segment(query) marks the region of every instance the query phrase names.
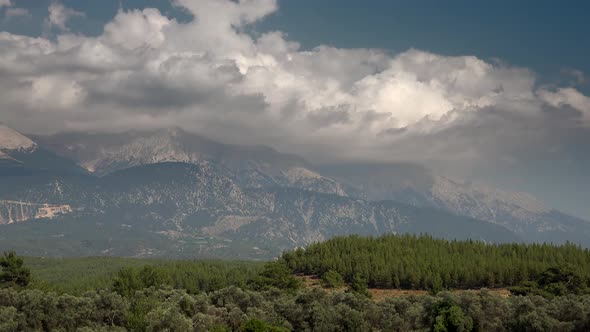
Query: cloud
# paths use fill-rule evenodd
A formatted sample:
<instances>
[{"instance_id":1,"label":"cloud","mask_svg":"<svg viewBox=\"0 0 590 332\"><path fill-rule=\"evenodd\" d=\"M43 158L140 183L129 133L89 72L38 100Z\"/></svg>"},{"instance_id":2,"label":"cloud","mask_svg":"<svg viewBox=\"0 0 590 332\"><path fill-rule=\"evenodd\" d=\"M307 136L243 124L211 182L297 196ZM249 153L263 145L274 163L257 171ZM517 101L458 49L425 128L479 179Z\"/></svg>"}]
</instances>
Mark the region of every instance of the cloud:
<instances>
[{"instance_id":1,"label":"cloud","mask_svg":"<svg viewBox=\"0 0 590 332\"><path fill-rule=\"evenodd\" d=\"M179 126L222 141L271 145L283 151L297 153L316 159L404 160L430 162L468 161L474 165L518 159L525 154L546 153L546 145L554 151L564 151L575 130L583 138L590 127L588 97L572 87L540 88L534 73L527 69L489 62L473 56L446 56L414 49L395 54L375 49L346 49L324 46L302 51L297 42L289 40L280 32L270 32L254 37L246 32L249 25L263 19L278 9L274 0L178 0L174 3L190 12L195 19L185 23L167 17L156 9L120 11L104 28L102 36L90 37L73 34L66 28L69 18L84 15L53 2L48 22L62 31L53 39L35 38L0 32L0 119L24 131L37 133L67 130L119 130Z\"/></svg>"},{"instance_id":2,"label":"cloud","mask_svg":"<svg viewBox=\"0 0 590 332\"><path fill-rule=\"evenodd\" d=\"M583 85L588 83L588 79L583 71L576 69L566 68L561 69L561 74L567 76L571 79L573 79L573 83L576 85Z\"/></svg>"},{"instance_id":3,"label":"cloud","mask_svg":"<svg viewBox=\"0 0 590 332\"><path fill-rule=\"evenodd\" d=\"M29 18L33 16L31 14L27 9L23 8L8 8L5 13L5 18L9 20L13 18Z\"/></svg>"},{"instance_id":4,"label":"cloud","mask_svg":"<svg viewBox=\"0 0 590 332\"><path fill-rule=\"evenodd\" d=\"M6 7L3 20L5 21L5 22L15 18L29 18L33 16L31 14L27 9L23 8L13 7L14 3L10 0L0 0L0 10Z\"/></svg>"},{"instance_id":5,"label":"cloud","mask_svg":"<svg viewBox=\"0 0 590 332\"><path fill-rule=\"evenodd\" d=\"M550 105L556 108L570 107L579 112L586 123L590 123L590 98L584 95L575 89L573 88L561 88L554 92L546 90L540 90L539 93L540 98Z\"/></svg>"},{"instance_id":6,"label":"cloud","mask_svg":"<svg viewBox=\"0 0 590 332\"><path fill-rule=\"evenodd\" d=\"M49 15L45 22L49 28L55 27L62 31L69 31L69 29L66 25L69 20L76 17L85 17L85 14L70 8L65 7L61 3L57 2L52 2L48 9Z\"/></svg>"}]
</instances>

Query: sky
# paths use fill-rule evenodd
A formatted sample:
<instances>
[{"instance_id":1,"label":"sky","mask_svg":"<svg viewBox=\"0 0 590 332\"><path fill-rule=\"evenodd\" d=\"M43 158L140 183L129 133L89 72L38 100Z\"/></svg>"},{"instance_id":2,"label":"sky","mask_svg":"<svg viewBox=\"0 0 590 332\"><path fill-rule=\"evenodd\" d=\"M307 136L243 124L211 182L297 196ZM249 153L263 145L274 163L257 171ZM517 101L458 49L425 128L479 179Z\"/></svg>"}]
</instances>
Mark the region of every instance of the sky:
<instances>
[{"instance_id":1,"label":"sky","mask_svg":"<svg viewBox=\"0 0 590 332\"><path fill-rule=\"evenodd\" d=\"M490 182L506 189L529 191L565 211L590 219L587 197L590 193L590 63L589 21L590 2L570 1L566 6L554 1L418 1L204 0L98 1L0 0L0 120L23 132L39 134L63 131L116 131L177 126L227 143L264 144L285 152L300 154L316 163L346 160L416 162L454 176Z\"/></svg>"}]
</instances>

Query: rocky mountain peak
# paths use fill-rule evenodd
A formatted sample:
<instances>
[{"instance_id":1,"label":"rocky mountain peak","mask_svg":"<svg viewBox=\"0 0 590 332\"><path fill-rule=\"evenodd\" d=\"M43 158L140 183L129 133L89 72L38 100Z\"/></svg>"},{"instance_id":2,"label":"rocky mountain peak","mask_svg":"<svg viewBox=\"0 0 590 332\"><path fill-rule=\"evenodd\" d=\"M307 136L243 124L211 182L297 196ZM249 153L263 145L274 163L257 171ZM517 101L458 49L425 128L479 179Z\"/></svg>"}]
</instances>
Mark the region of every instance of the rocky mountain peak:
<instances>
[{"instance_id":1,"label":"rocky mountain peak","mask_svg":"<svg viewBox=\"0 0 590 332\"><path fill-rule=\"evenodd\" d=\"M19 151L32 150L36 147L36 143L27 137L1 123L0 124L0 153L10 151Z\"/></svg>"}]
</instances>

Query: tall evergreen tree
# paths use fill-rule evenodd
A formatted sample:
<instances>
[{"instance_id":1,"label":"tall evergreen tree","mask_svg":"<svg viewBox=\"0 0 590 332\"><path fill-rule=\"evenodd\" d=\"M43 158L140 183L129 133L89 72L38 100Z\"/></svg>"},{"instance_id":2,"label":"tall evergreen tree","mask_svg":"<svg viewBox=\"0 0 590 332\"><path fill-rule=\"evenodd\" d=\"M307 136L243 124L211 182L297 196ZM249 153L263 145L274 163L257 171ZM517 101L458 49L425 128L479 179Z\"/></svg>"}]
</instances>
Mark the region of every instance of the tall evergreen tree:
<instances>
[{"instance_id":1,"label":"tall evergreen tree","mask_svg":"<svg viewBox=\"0 0 590 332\"><path fill-rule=\"evenodd\" d=\"M31 274L29 269L23 266L24 262L22 258L17 256L15 252L5 252L3 257L0 258L0 287L25 287L30 284L31 278Z\"/></svg>"}]
</instances>

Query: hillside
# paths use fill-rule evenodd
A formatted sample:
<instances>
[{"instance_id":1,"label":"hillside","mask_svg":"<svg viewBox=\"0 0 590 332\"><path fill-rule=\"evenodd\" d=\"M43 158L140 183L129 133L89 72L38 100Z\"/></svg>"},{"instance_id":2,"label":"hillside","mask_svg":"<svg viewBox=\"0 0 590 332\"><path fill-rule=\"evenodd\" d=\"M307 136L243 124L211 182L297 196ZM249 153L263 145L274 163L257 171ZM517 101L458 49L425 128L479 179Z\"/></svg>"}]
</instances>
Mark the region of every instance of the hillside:
<instances>
[{"instance_id":1,"label":"hillside","mask_svg":"<svg viewBox=\"0 0 590 332\"><path fill-rule=\"evenodd\" d=\"M255 276L261 269L264 263L260 262L245 261L203 260L198 261L182 260L150 259L140 259L116 257L49 258L48 258L25 257L25 266L31 270L34 285L43 289L75 295L82 295L87 292L99 289L108 289L112 287L113 281L121 270L130 269L140 270L146 266L152 267L158 271L164 271L170 277L168 282L173 288L184 289L192 293L197 293L201 291L210 291L231 286L245 286L247 281Z\"/></svg>"},{"instance_id":2,"label":"hillside","mask_svg":"<svg viewBox=\"0 0 590 332\"><path fill-rule=\"evenodd\" d=\"M326 164L319 167L321 173L338 181L346 189L350 196L374 201L391 200L419 207L428 207L446 210L458 215L468 216L472 218L485 221L505 227L518 236L530 242L544 242L563 243L569 241L589 246L590 230L590 222L569 215L548 206L530 194L497 189L487 185L449 178L438 174L420 165L409 163L342 163L338 164Z\"/></svg>"},{"instance_id":3,"label":"hillside","mask_svg":"<svg viewBox=\"0 0 590 332\"><path fill-rule=\"evenodd\" d=\"M391 236L368 238L354 237L338 238L284 255L281 260L264 264L232 261L182 261L148 260L95 257L70 259L25 258L24 267L20 257L9 254L0 257L0 275L9 276L19 273L18 284L7 278L0 279L0 326L11 331L43 329L54 330L114 329L144 331L162 330L187 331L362 331L369 330L401 331L448 330L475 331L586 331L590 324L589 252L574 246L504 245L487 245L481 242L436 240L429 237ZM417 280L428 280L428 276L448 272L447 267L455 268L450 277L461 281L460 288L470 283L471 290L439 289L428 283L417 282L413 291L366 289L374 281L369 277L383 273L383 256L388 266L397 266L399 261L408 258L418 270ZM510 277L511 295L502 290L478 289L489 282L478 278L481 268L508 261L516 267L526 267L525 271L508 267L505 275ZM317 272L330 267L321 277L321 287L305 287L288 267ZM345 274L349 266L361 268L339 289L324 289L338 284L337 268ZM403 280L404 271L390 271L399 276ZM577 264L572 271L563 264ZM26 277L29 266L33 280Z\"/></svg>"},{"instance_id":4,"label":"hillside","mask_svg":"<svg viewBox=\"0 0 590 332\"><path fill-rule=\"evenodd\" d=\"M318 167L300 157L282 153L264 146L244 146L221 143L178 129L99 134L68 133L29 138L4 126L3 137L6 146L17 147L3 150L6 158L0 159L0 223L4 223L0 238L0 249L15 249L25 254L40 256L68 256L105 255L145 257L265 259L275 257L283 251L342 235L418 234L423 233L446 239L471 239L494 243L518 241L563 243L567 240L590 247L590 224L546 207L530 196L454 181L434 174L426 168L411 164L351 165L346 164Z\"/></svg>"},{"instance_id":5,"label":"hillside","mask_svg":"<svg viewBox=\"0 0 590 332\"><path fill-rule=\"evenodd\" d=\"M418 237L410 235L399 236L387 235L375 238L354 236L336 238L283 254L282 259L294 273L323 276L329 271L338 272L348 283L360 277L371 287L382 288L425 289L447 289L515 286L527 280L534 280L549 268L557 266L566 266L582 277L584 285L590 281L590 251L571 244L565 246L512 244L487 244L475 241L447 241L425 236Z\"/></svg>"},{"instance_id":6,"label":"hillside","mask_svg":"<svg viewBox=\"0 0 590 332\"><path fill-rule=\"evenodd\" d=\"M209 165L196 165L180 163L161 163L127 169L86 183L81 181L59 183L62 193L55 201L59 204L69 204L77 213L57 218L49 224L40 222L20 224L4 228L0 236L1 249L15 249L28 255L112 255L150 257L186 257L269 258L277 256L281 251L328 239L334 236L352 234L375 235L394 232L407 233L430 233L440 237L462 239L473 238L494 242L519 240L502 227L465 217L457 216L442 210L420 208L393 202L371 202L334 195L281 187L252 189L242 189L220 169ZM16 196L23 201L37 200L41 197L55 197L56 183L28 188ZM32 248L23 239L32 239L45 245Z\"/></svg>"}]
</instances>

